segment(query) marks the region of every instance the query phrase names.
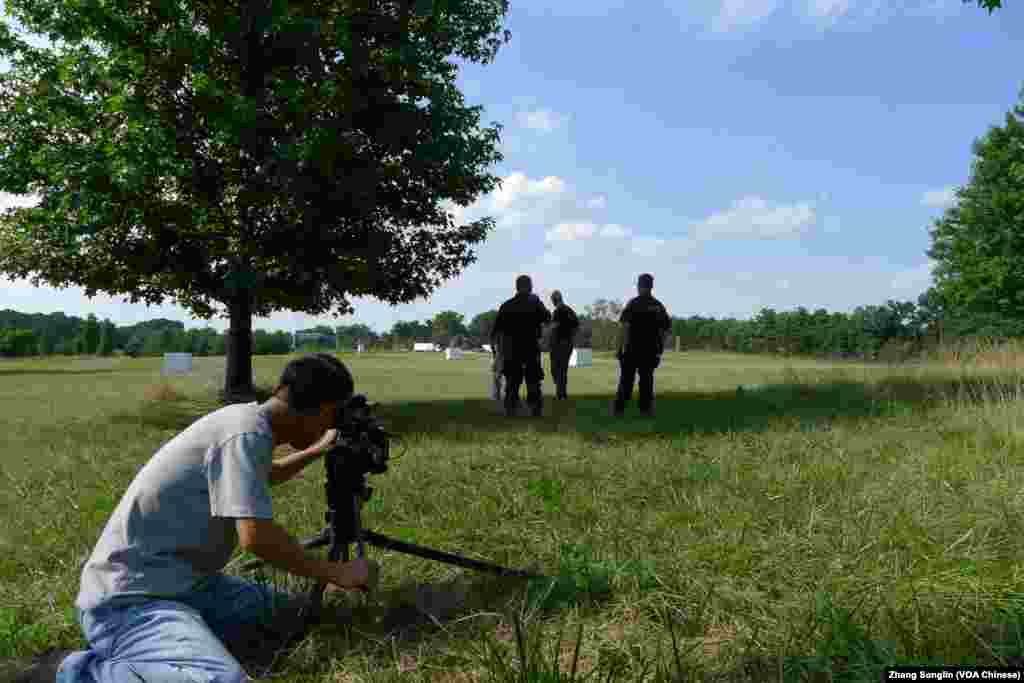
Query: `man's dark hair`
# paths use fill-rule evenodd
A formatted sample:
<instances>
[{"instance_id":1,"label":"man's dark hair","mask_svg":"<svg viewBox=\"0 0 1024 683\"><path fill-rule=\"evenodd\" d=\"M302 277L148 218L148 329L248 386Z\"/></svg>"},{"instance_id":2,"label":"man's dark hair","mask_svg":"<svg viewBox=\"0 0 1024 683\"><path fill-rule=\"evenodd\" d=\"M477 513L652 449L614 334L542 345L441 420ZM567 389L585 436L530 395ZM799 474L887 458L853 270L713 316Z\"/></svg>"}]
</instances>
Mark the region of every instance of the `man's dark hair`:
<instances>
[{"instance_id":1,"label":"man's dark hair","mask_svg":"<svg viewBox=\"0 0 1024 683\"><path fill-rule=\"evenodd\" d=\"M531 278L527 275L519 275L516 280L516 288L517 292L526 292L532 289L532 283Z\"/></svg>"},{"instance_id":2,"label":"man's dark hair","mask_svg":"<svg viewBox=\"0 0 1024 683\"><path fill-rule=\"evenodd\" d=\"M638 282L638 286L650 289L653 288L654 279L652 275L647 273L639 275Z\"/></svg>"},{"instance_id":3,"label":"man's dark hair","mask_svg":"<svg viewBox=\"0 0 1024 683\"><path fill-rule=\"evenodd\" d=\"M284 369L275 392L285 386L289 387L288 404L290 411L300 415L312 415L319 411L321 405L327 402L348 400L353 395L354 385L352 375L344 364L334 356L324 353L310 354L290 361Z\"/></svg>"}]
</instances>

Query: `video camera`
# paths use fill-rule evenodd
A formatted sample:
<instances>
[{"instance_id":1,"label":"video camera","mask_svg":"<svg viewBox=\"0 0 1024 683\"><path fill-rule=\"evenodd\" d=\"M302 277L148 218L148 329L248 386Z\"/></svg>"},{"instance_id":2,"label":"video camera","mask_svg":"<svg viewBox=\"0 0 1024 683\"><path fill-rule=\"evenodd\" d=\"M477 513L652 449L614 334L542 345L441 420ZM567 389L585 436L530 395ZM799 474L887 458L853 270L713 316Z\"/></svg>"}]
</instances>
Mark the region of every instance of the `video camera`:
<instances>
[{"instance_id":1,"label":"video camera","mask_svg":"<svg viewBox=\"0 0 1024 683\"><path fill-rule=\"evenodd\" d=\"M349 544L356 543L357 557L364 557L367 545L499 575L526 578L540 578L531 571L510 569L494 564L428 548L388 537L363 527L361 509L374 490L367 485L366 475L384 473L388 466L391 435L372 412L377 404L370 404L365 395L358 394L351 398L336 422L337 437L324 459L326 470L325 490L327 501L325 516L326 526L318 535L301 541L302 547L308 549L328 546L328 561L349 561ZM311 590L307 619L314 623L318 618L326 585L319 581ZM262 564L263 560L254 560L243 565L243 569L254 569Z\"/></svg>"},{"instance_id":2,"label":"video camera","mask_svg":"<svg viewBox=\"0 0 1024 683\"><path fill-rule=\"evenodd\" d=\"M337 433L336 441L327 454L328 469L344 475L363 475L369 473L378 474L386 472L389 458L389 435L373 412L375 404L369 404L366 395L358 394L350 399L335 426Z\"/></svg>"}]
</instances>

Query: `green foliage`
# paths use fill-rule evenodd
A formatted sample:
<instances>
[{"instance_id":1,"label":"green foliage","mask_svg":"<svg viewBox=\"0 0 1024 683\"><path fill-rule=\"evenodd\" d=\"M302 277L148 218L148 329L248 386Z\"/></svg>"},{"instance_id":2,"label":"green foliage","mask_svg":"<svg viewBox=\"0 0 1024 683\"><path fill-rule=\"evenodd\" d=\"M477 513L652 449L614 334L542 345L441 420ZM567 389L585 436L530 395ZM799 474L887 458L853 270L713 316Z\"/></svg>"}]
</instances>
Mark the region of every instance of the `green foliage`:
<instances>
[{"instance_id":1,"label":"green foliage","mask_svg":"<svg viewBox=\"0 0 1024 683\"><path fill-rule=\"evenodd\" d=\"M0 355L7 356L26 356L35 354L38 350L39 346L39 342L36 336L31 330L19 329L0 329Z\"/></svg>"},{"instance_id":2,"label":"green foliage","mask_svg":"<svg viewBox=\"0 0 1024 683\"><path fill-rule=\"evenodd\" d=\"M1024 320L1024 90L1021 101L1006 116L1005 125L993 127L973 145L974 158L970 181L956 192L957 200L934 225L931 231L932 245L928 253L937 263L934 273L936 293L949 310L1003 316L1015 320Z\"/></svg>"},{"instance_id":3,"label":"green foliage","mask_svg":"<svg viewBox=\"0 0 1024 683\"><path fill-rule=\"evenodd\" d=\"M987 9L990 14L996 9L1002 8L1002 0L963 0L963 4L971 4L975 2L983 9Z\"/></svg>"},{"instance_id":4,"label":"green foliage","mask_svg":"<svg viewBox=\"0 0 1024 683\"><path fill-rule=\"evenodd\" d=\"M466 333L471 336L485 339L489 339L498 314L497 308L475 315L466 329Z\"/></svg>"},{"instance_id":5,"label":"green foliage","mask_svg":"<svg viewBox=\"0 0 1024 683\"><path fill-rule=\"evenodd\" d=\"M822 635L815 639L815 654L810 656L786 658L783 669L791 681L821 678L842 683L879 679L884 668L898 665L895 643L872 639L866 630L855 618L856 609L851 610L835 605L830 594L819 592L815 597L815 622L821 625Z\"/></svg>"},{"instance_id":6,"label":"green foliage","mask_svg":"<svg viewBox=\"0 0 1024 683\"><path fill-rule=\"evenodd\" d=\"M449 310L438 313L431 322L431 337L433 342L445 346L450 345L453 337L464 335L468 332L463 322L464 316L458 312Z\"/></svg>"},{"instance_id":7,"label":"green foliage","mask_svg":"<svg viewBox=\"0 0 1024 683\"><path fill-rule=\"evenodd\" d=\"M391 330L391 336L407 342L412 341L426 341L431 339L432 335L432 328L430 320L422 322L414 321L399 321L394 324Z\"/></svg>"},{"instance_id":8,"label":"green foliage","mask_svg":"<svg viewBox=\"0 0 1024 683\"><path fill-rule=\"evenodd\" d=\"M579 624L576 634L574 649L568 672L562 672L562 652L564 624L549 651L541 628L528 628L518 613L512 615L515 642L514 657L510 656L490 635L484 638L482 651L478 651L478 658L495 683L567 683L590 680L595 672L583 674L578 670L580 650L583 640L583 622Z\"/></svg>"},{"instance_id":9,"label":"green foliage","mask_svg":"<svg viewBox=\"0 0 1024 683\"><path fill-rule=\"evenodd\" d=\"M116 334L117 334L116 327L110 320L105 319L101 325L100 334L100 338L97 351L97 355L108 356L112 354L114 349Z\"/></svg>"},{"instance_id":10,"label":"green foliage","mask_svg":"<svg viewBox=\"0 0 1024 683\"><path fill-rule=\"evenodd\" d=\"M18 613L15 609L8 607L0 607L0 659L8 659L24 655L38 650L48 642L52 636L45 624L39 623Z\"/></svg>"},{"instance_id":11,"label":"green foliage","mask_svg":"<svg viewBox=\"0 0 1024 683\"><path fill-rule=\"evenodd\" d=\"M351 311L350 296L371 296L395 305L425 297L476 259L473 250L494 226L490 217L457 226L446 203L465 206L497 186L498 178L486 170L502 158L498 148L500 126L481 127L479 106L469 107L457 87L457 58L486 65L510 35L502 26L509 2L484 0L415 7L331 1L324 3L242 3L241 8L216 3L147 5L119 0L101 3L72 0L6 0L6 11L30 32L49 36L53 47L35 47L4 25L0 30L0 57L11 61L12 70L0 76L0 191L40 197L37 206L9 210L0 219L0 273L57 286L78 285L90 296L100 291L153 305L170 298L201 318L227 314L239 343L231 347L225 389L246 390L251 383L248 331L252 318L285 309L317 315Z\"/></svg>"},{"instance_id":12,"label":"green foliage","mask_svg":"<svg viewBox=\"0 0 1024 683\"><path fill-rule=\"evenodd\" d=\"M48 336L42 334L38 337L37 352L39 356L49 356L52 352L52 344Z\"/></svg>"},{"instance_id":13,"label":"green foliage","mask_svg":"<svg viewBox=\"0 0 1024 683\"><path fill-rule=\"evenodd\" d=\"M529 492L542 501L547 512L552 513L556 512L561 509L564 484L560 481L551 479L544 478L532 481L528 485Z\"/></svg>"},{"instance_id":14,"label":"green foliage","mask_svg":"<svg viewBox=\"0 0 1024 683\"><path fill-rule=\"evenodd\" d=\"M355 348L358 343L366 343L368 346L378 339L378 335L366 324L355 324L339 326L336 329L338 348L342 350L351 350Z\"/></svg>"},{"instance_id":15,"label":"green foliage","mask_svg":"<svg viewBox=\"0 0 1024 683\"><path fill-rule=\"evenodd\" d=\"M292 343L291 335L283 331L277 331L270 333L264 330L255 330L254 334L253 353L258 355L269 354L286 354L291 351Z\"/></svg>"},{"instance_id":16,"label":"green foliage","mask_svg":"<svg viewBox=\"0 0 1024 683\"><path fill-rule=\"evenodd\" d=\"M87 354L95 354L98 348L101 334L99 322L95 314L89 313L82 335L83 343L81 352Z\"/></svg>"}]
</instances>

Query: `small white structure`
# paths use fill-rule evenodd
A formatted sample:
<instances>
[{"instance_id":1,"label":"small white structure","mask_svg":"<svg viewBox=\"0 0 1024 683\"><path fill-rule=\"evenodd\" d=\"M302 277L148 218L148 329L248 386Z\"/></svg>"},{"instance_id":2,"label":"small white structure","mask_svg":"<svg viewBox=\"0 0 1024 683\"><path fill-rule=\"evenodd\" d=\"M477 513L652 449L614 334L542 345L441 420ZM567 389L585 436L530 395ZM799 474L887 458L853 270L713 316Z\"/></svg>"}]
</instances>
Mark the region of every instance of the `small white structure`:
<instances>
[{"instance_id":1,"label":"small white structure","mask_svg":"<svg viewBox=\"0 0 1024 683\"><path fill-rule=\"evenodd\" d=\"M431 343L421 342L415 342L413 347L414 352L425 352L436 351L438 350L435 344Z\"/></svg>"},{"instance_id":2,"label":"small white structure","mask_svg":"<svg viewBox=\"0 0 1024 683\"><path fill-rule=\"evenodd\" d=\"M569 367L591 367L593 358L592 355L592 349L588 348L573 349L569 362Z\"/></svg>"},{"instance_id":3,"label":"small white structure","mask_svg":"<svg viewBox=\"0 0 1024 683\"><path fill-rule=\"evenodd\" d=\"M493 352L492 345L490 344L483 344L482 347L486 352L491 353Z\"/></svg>"},{"instance_id":4,"label":"small white structure","mask_svg":"<svg viewBox=\"0 0 1024 683\"><path fill-rule=\"evenodd\" d=\"M445 356L446 360L453 360L464 359L465 355L461 349L457 348L448 348L445 352Z\"/></svg>"},{"instance_id":5,"label":"small white structure","mask_svg":"<svg viewBox=\"0 0 1024 683\"><path fill-rule=\"evenodd\" d=\"M359 343L356 348L356 352L359 353L365 353L366 351L366 345L363 343Z\"/></svg>"},{"instance_id":6,"label":"small white structure","mask_svg":"<svg viewBox=\"0 0 1024 683\"><path fill-rule=\"evenodd\" d=\"M162 375L185 374L192 372L192 353L165 353L163 357L164 361L162 371Z\"/></svg>"}]
</instances>

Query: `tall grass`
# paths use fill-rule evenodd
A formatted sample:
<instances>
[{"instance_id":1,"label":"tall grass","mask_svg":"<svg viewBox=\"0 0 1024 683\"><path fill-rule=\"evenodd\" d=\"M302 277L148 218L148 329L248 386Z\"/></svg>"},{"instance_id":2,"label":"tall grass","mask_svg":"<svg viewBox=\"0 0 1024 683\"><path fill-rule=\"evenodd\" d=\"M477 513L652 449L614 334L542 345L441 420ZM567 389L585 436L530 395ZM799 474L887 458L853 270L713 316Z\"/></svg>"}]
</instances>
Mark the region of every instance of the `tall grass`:
<instances>
[{"instance_id":1,"label":"tall grass","mask_svg":"<svg viewBox=\"0 0 1024 683\"><path fill-rule=\"evenodd\" d=\"M279 680L559 681L564 680L877 680L881 667L894 663L1013 664L1023 653L1024 599L1019 588L1022 551L1021 351L992 346L937 357L921 364L889 367L702 353L668 354L657 376L657 418L606 416L617 369L611 356L598 354L593 368L570 371L570 402L548 403L544 419L504 419L486 395L488 358L450 361L410 354L345 355L359 390L382 402L382 415L403 438L389 473L370 478L375 491L364 512L367 525L388 535L513 566L535 566L552 578L523 585L389 552L373 552L384 563L383 587L371 600L334 596L329 620L276 658ZM0 368L0 409L11 424L0 436L0 511L8 522L0 532L0 566L0 657L23 659L48 647L82 645L72 611L80 565L126 485L156 448L216 404L216 359L200 359L192 376L160 378L157 360L125 360L114 367L76 374L69 367L19 361ZM275 516L301 537L323 526L322 468L315 466L275 493ZM287 358L255 358L258 383L271 385ZM269 570L263 578L299 590L306 586Z\"/></svg>"}]
</instances>

